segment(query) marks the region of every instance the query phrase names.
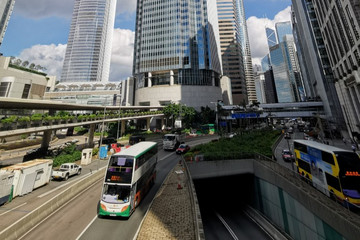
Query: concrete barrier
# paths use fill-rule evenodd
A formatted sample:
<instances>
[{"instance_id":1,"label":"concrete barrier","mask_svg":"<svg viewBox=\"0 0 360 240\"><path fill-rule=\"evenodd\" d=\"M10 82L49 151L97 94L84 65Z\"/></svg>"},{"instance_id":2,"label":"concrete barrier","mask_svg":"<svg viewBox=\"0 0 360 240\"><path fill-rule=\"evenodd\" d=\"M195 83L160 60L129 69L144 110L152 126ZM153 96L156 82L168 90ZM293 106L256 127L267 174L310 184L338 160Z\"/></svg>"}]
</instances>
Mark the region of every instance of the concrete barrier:
<instances>
[{"instance_id":1,"label":"concrete barrier","mask_svg":"<svg viewBox=\"0 0 360 240\"><path fill-rule=\"evenodd\" d=\"M60 207L69 201L82 191L94 183L98 180L104 177L105 169L100 170L95 172L87 177L80 180L57 195L28 214L20 219L10 226L0 232L0 239L9 240L14 240L20 237L36 225L55 211Z\"/></svg>"}]
</instances>

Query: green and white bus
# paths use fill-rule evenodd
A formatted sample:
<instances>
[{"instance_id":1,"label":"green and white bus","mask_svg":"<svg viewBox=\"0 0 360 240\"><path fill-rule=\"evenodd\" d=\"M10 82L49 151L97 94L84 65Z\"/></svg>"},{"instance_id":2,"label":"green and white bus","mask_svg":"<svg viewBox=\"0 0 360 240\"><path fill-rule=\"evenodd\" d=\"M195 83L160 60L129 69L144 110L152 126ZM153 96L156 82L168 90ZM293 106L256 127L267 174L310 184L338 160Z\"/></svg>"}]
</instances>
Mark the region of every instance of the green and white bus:
<instances>
[{"instance_id":1,"label":"green and white bus","mask_svg":"<svg viewBox=\"0 0 360 240\"><path fill-rule=\"evenodd\" d=\"M156 170L158 146L156 142L148 142L144 141L136 144L120 152L115 154L110 157L106 171L101 197L98 207L98 213L99 217L104 216L125 217L129 217L154 183L156 176Z\"/></svg>"}]
</instances>

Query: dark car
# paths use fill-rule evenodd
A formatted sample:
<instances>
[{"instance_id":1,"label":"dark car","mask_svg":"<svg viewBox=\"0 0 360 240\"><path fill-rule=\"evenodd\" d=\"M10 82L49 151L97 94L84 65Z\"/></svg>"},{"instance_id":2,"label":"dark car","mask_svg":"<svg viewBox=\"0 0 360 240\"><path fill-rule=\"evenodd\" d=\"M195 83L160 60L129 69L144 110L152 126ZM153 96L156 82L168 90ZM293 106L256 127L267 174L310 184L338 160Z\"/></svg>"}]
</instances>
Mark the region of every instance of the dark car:
<instances>
[{"instance_id":1,"label":"dark car","mask_svg":"<svg viewBox=\"0 0 360 240\"><path fill-rule=\"evenodd\" d=\"M282 157L284 161L288 162L292 161L293 157L293 155L290 150L284 149L282 152Z\"/></svg>"},{"instance_id":2,"label":"dark car","mask_svg":"<svg viewBox=\"0 0 360 240\"><path fill-rule=\"evenodd\" d=\"M101 140L103 141L99 140L99 145L101 141L102 144L109 145L115 143L117 143L117 140L114 138L110 138L112 137L109 138L105 138Z\"/></svg>"},{"instance_id":3,"label":"dark car","mask_svg":"<svg viewBox=\"0 0 360 240\"><path fill-rule=\"evenodd\" d=\"M291 139L291 137L289 133L285 133L284 138L287 139Z\"/></svg>"},{"instance_id":4,"label":"dark car","mask_svg":"<svg viewBox=\"0 0 360 240\"><path fill-rule=\"evenodd\" d=\"M129 140L129 144L132 145L133 145L142 141L145 141L145 137L144 136L132 135L134 136L130 136Z\"/></svg>"},{"instance_id":5,"label":"dark car","mask_svg":"<svg viewBox=\"0 0 360 240\"><path fill-rule=\"evenodd\" d=\"M190 149L189 145L185 144L181 144L176 150L176 154L181 154L185 153L190 150Z\"/></svg>"}]
</instances>

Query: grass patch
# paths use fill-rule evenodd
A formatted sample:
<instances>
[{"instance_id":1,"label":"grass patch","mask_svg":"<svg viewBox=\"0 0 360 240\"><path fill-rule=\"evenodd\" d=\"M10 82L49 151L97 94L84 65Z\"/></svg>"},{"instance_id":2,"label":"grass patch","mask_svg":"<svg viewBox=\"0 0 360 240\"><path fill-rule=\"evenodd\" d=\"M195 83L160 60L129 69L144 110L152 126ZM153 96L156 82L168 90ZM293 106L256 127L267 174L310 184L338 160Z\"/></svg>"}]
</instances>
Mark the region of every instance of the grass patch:
<instances>
[{"instance_id":1,"label":"grass patch","mask_svg":"<svg viewBox=\"0 0 360 240\"><path fill-rule=\"evenodd\" d=\"M240 135L235 136L232 138L223 138L218 141L205 144L199 145L191 149L184 157L189 158L199 154L204 156L204 160L209 161L214 160L237 159L252 158L255 153L258 153L268 157L272 157L272 146L275 142L281 133L280 131L266 130L260 130L258 131L248 131L244 132Z\"/></svg>"}]
</instances>

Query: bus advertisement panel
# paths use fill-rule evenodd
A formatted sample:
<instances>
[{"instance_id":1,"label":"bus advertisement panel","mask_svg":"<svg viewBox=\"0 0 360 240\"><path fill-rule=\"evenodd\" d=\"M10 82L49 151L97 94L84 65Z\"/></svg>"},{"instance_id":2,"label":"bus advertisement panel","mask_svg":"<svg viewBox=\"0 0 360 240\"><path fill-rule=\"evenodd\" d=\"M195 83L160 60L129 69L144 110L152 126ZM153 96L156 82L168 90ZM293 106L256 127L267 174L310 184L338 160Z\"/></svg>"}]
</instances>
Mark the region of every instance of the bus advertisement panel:
<instances>
[{"instance_id":1,"label":"bus advertisement panel","mask_svg":"<svg viewBox=\"0 0 360 240\"><path fill-rule=\"evenodd\" d=\"M156 175L157 152L158 148L157 143L153 142L140 142L121 152L113 155L109 160L105 176L101 197L98 208L98 216L108 216L129 217L146 194L154 182Z\"/></svg>"},{"instance_id":2,"label":"bus advertisement panel","mask_svg":"<svg viewBox=\"0 0 360 240\"><path fill-rule=\"evenodd\" d=\"M308 140L294 140L294 150L297 168L299 174L309 181L316 188L328 196L343 201L345 200L355 205L360 206L360 158L357 153L339 148Z\"/></svg>"}]
</instances>

